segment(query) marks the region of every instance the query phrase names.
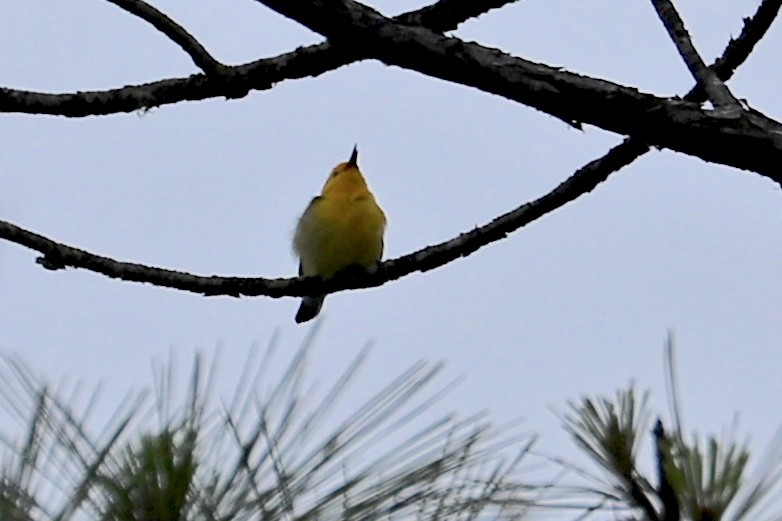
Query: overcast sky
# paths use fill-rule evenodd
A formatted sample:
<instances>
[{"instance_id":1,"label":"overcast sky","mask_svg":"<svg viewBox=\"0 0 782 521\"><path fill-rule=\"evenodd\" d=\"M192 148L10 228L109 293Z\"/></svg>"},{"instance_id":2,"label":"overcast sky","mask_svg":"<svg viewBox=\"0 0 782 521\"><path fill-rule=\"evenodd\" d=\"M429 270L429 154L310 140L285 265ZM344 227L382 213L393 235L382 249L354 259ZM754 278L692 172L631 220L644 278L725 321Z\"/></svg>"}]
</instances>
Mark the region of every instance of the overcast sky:
<instances>
[{"instance_id":1,"label":"overcast sky","mask_svg":"<svg viewBox=\"0 0 782 521\"><path fill-rule=\"evenodd\" d=\"M552 410L581 395L612 393L632 380L653 392L653 407L666 416L662 347L668 330L675 331L687 427L715 434L730 425L737 411L755 449L763 448L782 421L781 323L782 193L766 178L666 151L653 151L584 197L464 259L372 289L331 295L326 301L311 367L313 378L326 380L341 369L371 340L375 346L345 410L419 359L446 361L443 381L462 377L459 387L444 399L442 408L466 415L486 409L498 425L522 417L525 430L542 434L542 450L575 457ZM112 258L202 274L280 277L295 276L297 264L290 245L296 220L335 164L347 159L355 142L360 146L359 163L388 218L385 256L390 259L450 238L542 194L623 138L588 126L582 133L543 113L479 91L368 61L230 101L219 99L165 106L149 112L77 119L9 114L0 115L0 218L52 238ZM219 345L224 385L230 387L250 348L263 349L276 332L282 353L294 351L312 326L293 324L298 299L205 297L146 285L115 281L87 271L46 271L34 262L36 254L15 244L0 243L0 351L21 354L33 369L55 381L63 377L106 382L105 401L116 401L129 389L149 385L152 360L165 361L171 349L185 361L195 349L211 355ZM0 86L51 92L104 89L198 72L187 56L150 26L102 0L2 0L0 8ZM466 23L454 34L528 58L668 96L686 93L693 81L647 0L525 0ZM320 37L250 0L157 1L153 3L193 33L220 61L237 64L320 41ZM677 4L700 52L709 63L757 6L758 0L681 0ZM782 29L778 22L729 85L735 94L774 119L782 117L779 89ZM371 4L388 15L425 5L419 1L379 0Z\"/></svg>"}]
</instances>

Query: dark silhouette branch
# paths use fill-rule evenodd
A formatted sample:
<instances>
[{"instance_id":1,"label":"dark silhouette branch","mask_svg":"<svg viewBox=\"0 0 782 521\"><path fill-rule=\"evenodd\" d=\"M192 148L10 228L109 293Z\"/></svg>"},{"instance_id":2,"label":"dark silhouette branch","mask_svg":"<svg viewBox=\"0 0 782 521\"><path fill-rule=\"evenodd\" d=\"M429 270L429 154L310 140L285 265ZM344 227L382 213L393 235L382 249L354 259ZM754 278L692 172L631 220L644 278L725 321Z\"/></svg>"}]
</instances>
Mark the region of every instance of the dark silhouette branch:
<instances>
[{"instance_id":1,"label":"dark silhouette branch","mask_svg":"<svg viewBox=\"0 0 782 521\"><path fill-rule=\"evenodd\" d=\"M776 166L782 162L782 124L757 113L740 112L736 118L724 118L691 102L662 98L614 83L579 75L511 56L498 50L435 33L425 28L406 26L352 0L314 0L310 1L258 0L281 13L326 36L335 45L361 46L369 54L385 63L417 71L430 76L473 87L522 103L573 124L585 122L613 132L634 137L653 146L671 149L709 161L758 172L778 182L782 181L782 174Z\"/></svg>"},{"instance_id":2,"label":"dark silhouette branch","mask_svg":"<svg viewBox=\"0 0 782 521\"><path fill-rule=\"evenodd\" d=\"M381 264L369 273L354 273L342 274L330 281L315 279L278 279L202 276L176 271L117 261L62 244L9 223L0 221L0 237L39 252L43 255L37 262L49 269L72 267L84 269L122 280L147 283L206 295L251 296L263 295L272 297L297 296L315 292L321 293L378 286L417 271L427 271L469 254L558 208L593 189L609 175L648 151L648 146L638 139L629 138L602 157L585 166L551 192L535 201L523 205L486 225L448 241ZM727 80L739 65L745 61L757 42L761 39L778 13L782 0L766 0L761 4L753 18L746 20L739 38L730 41L723 54L712 67L722 80ZM314 55L339 55L329 50L328 44L312 47ZM703 101L703 92L697 86L684 98L694 101Z\"/></svg>"},{"instance_id":3,"label":"dark silhouette branch","mask_svg":"<svg viewBox=\"0 0 782 521\"><path fill-rule=\"evenodd\" d=\"M220 295L235 296L263 296L275 297L330 293L342 290L375 287L417 271L426 271L436 268L460 257L464 257L551 212L593 189L612 173L627 165L637 157L639 144L626 142L617 146L604 156L587 164L549 193L497 218L485 225L450 240L392 260L385 261L369 271L347 270L332 279L306 278L277 279L235 277L201 276L183 272L118 261L66 245L6 222L0 221L0 238L19 244L42 254L37 262L46 268L53 270L71 267L84 269L122 280L147 283L211 296Z\"/></svg>"},{"instance_id":4,"label":"dark silhouette branch","mask_svg":"<svg viewBox=\"0 0 782 521\"><path fill-rule=\"evenodd\" d=\"M353 53L347 61L371 57L450 81L472 86L531 106L574 124L586 122L617 133L632 136L651 145L675 150L710 161L755 171L778 181L782 178L776 166L782 159L782 126L759 113L743 113L736 119L721 118L697 105L674 99L661 98L613 83L571 73L511 56L494 49L448 37L419 26L412 26L385 17L355 2L344 0L297 2L266 0L265 4L304 22L333 39L337 47L340 40L350 43L350 50L336 52ZM344 63L345 56L312 57L324 51L320 46L233 68L221 77L195 76L109 91L56 95L7 90L0 91L0 111L42 112L75 116L137 110L188 99L202 99L215 96L241 97L251 89L270 88L275 81L318 74Z\"/></svg>"},{"instance_id":5,"label":"dark silhouette branch","mask_svg":"<svg viewBox=\"0 0 782 521\"><path fill-rule=\"evenodd\" d=\"M746 58L766 33L777 16L782 4L782 0L763 0L752 18L744 18L744 26L739 37L730 41L721 58L717 60L713 66L722 80L726 81L734 71Z\"/></svg>"},{"instance_id":6,"label":"dark silhouette branch","mask_svg":"<svg viewBox=\"0 0 782 521\"><path fill-rule=\"evenodd\" d=\"M735 40L731 38L722 54L709 68L723 82L729 80L740 65L746 61L757 43L763 38L782 6L782 0L764 0L760 5L753 16L744 19L744 25L740 34ZM698 103L706 101L706 95L701 83L697 83L682 99ZM647 146L639 146L634 149L638 154L639 158L651 149ZM632 137L625 140L641 145L641 140Z\"/></svg>"},{"instance_id":7,"label":"dark silhouette branch","mask_svg":"<svg viewBox=\"0 0 782 521\"><path fill-rule=\"evenodd\" d=\"M486 13L491 10L500 8L510 3L514 3L519 0L440 0L430 6L395 17L399 22L410 25L426 27L436 32L445 32L454 30L463 22Z\"/></svg>"},{"instance_id":8,"label":"dark silhouette branch","mask_svg":"<svg viewBox=\"0 0 782 521\"><path fill-rule=\"evenodd\" d=\"M684 61L697 83L702 85L715 108L726 108L731 107L740 110L741 106L726 86L714 72L705 63L695 48L682 20L674 6L671 0L652 0L653 6Z\"/></svg>"},{"instance_id":9,"label":"dark silhouette branch","mask_svg":"<svg viewBox=\"0 0 782 521\"><path fill-rule=\"evenodd\" d=\"M209 52L186 30L162 12L142 0L106 0L113 4L149 23L175 43L189 55L195 64L206 74L222 74L227 67L211 56Z\"/></svg>"},{"instance_id":10,"label":"dark silhouette branch","mask_svg":"<svg viewBox=\"0 0 782 521\"><path fill-rule=\"evenodd\" d=\"M384 61L447 80L468 85L524 103L574 124L585 122L622 134L632 136L657 147L669 148L710 161L755 171L778 181L781 177L776 166L782 159L782 127L776 122L759 114L742 114L736 119L719 118L712 112L679 100L661 98L610 82L578 75L504 54L499 51L389 19L357 3L343 0L307 2L267 0L266 4L295 18L300 18L328 36L350 42L350 50L337 52L354 53L348 61L371 56ZM188 99L202 99L215 96L240 97L250 89L270 88L275 81L321 73L344 63L344 57L335 56L323 61L312 56L320 49L312 48L230 69L230 73L218 78L199 75L110 91L57 95L6 90L0 91L0 110L67 114L73 116L130 111Z\"/></svg>"},{"instance_id":11,"label":"dark silhouette branch","mask_svg":"<svg viewBox=\"0 0 782 521\"><path fill-rule=\"evenodd\" d=\"M241 98L253 90L268 90L281 81L314 77L367 57L355 48L336 49L327 42L302 48L270 58L261 59L239 66L224 66L219 75L208 76L197 74L184 78L166 79L145 84L128 86L116 89L58 94L27 91L0 87L0 112L58 115L68 117L82 117L144 110L185 101L197 101L216 97ZM400 15L394 19L406 24L422 23L436 31L454 30L460 22L519 0L487 0L480 2L465 0L442 0L430 6Z\"/></svg>"},{"instance_id":12,"label":"dark silhouette branch","mask_svg":"<svg viewBox=\"0 0 782 521\"><path fill-rule=\"evenodd\" d=\"M46 237L24 229L7 222L0 221L0 238L16 243L39 252L43 255L36 261L48 270L55 270L70 267L85 269L113 278L135 282L145 282L155 285L210 295L228 295L238 297L242 295L265 294L261 292L254 293L239 291L242 286L241 280L229 277L205 277L172 270L150 267L140 264L117 261L110 258L98 255L54 241ZM284 287L285 279L246 279L256 281L257 285L266 287L270 296L282 296L286 293L274 293L278 287Z\"/></svg>"},{"instance_id":13,"label":"dark silhouette branch","mask_svg":"<svg viewBox=\"0 0 782 521\"><path fill-rule=\"evenodd\" d=\"M600 158L586 165L548 194L501 216L484 226L445 242L381 264L367 273L344 273L329 281L312 278L276 279L206 276L118 261L62 244L9 223L0 221L0 238L16 243L41 253L38 262L47 269L80 268L127 281L142 282L206 295L251 296L263 295L273 297L296 296L378 286L417 271L427 271L469 254L499 239L590 191L615 171L630 163L648 150L648 146L637 138L629 138ZM717 75L724 80L729 78L763 36L780 9L781 0L765 0L753 18L746 19L741 35L736 39L730 41L722 57L712 66ZM287 58L294 62L311 52L310 56L342 56L327 44L310 47L306 54L290 53ZM704 93L697 87L685 96L688 100L701 101ZM445 5L456 6L463 0L444 0L427 9ZM460 15L469 15L465 9Z\"/></svg>"}]
</instances>

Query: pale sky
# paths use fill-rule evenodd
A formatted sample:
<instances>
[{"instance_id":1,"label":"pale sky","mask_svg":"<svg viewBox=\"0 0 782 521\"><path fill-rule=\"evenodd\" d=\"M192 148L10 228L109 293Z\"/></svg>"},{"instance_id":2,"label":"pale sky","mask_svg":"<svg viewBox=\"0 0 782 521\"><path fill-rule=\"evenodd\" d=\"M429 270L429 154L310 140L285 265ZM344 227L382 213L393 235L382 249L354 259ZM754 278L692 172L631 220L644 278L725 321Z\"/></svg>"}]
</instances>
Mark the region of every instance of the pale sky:
<instances>
[{"instance_id":1,"label":"pale sky","mask_svg":"<svg viewBox=\"0 0 782 521\"><path fill-rule=\"evenodd\" d=\"M612 394L631 380L653 393L652 407L667 419L663 372L663 344L669 329L675 332L687 425L703 433L720 433L740 414L740 433L751 434L751 447L759 453L782 422L781 323L782 192L767 178L666 151L653 151L584 197L464 259L369 290L338 293L327 297L311 366L313 378L326 380L340 370L371 340L375 348L344 406L346 413L417 360L446 361L443 381L463 379L440 407L466 416L485 409L498 425L523 417L523 430L541 434L539 450L579 459L552 411L585 394ZM230 101L219 99L165 106L149 112L77 119L10 114L0 115L0 218L76 247L113 258L206 275L294 277L297 266L290 244L296 220L335 164L347 159L355 142L360 148L359 164L388 218L385 258L393 258L458 235L544 193L623 138L590 126L582 133L543 113L472 89L368 61ZM103 399L110 404L130 389L150 385L151 361L165 361L170 350L186 361L196 349L211 355L219 345L223 382L229 389L251 346L261 350L278 333L280 351L293 353L311 326L293 324L298 299L205 297L146 285L117 281L83 270L48 272L35 263L36 253L6 242L0 244L0 352L18 354L45 378L106 382ZM198 72L187 55L146 23L101 0L4 0L0 5L0 86L50 92L105 89ZM466 23L454 34L527 58L667 96L683 95L694 83L647 0L525 0ZM252 0L157 1L155 5L194 34L217 59L233 64L279 54L322 39ZM757 0L680 0L677 4L698 49L709 63L757 6ZM779 92L782 31L778 22L729 84L734 94L774 119L782 117ZM388 15L423 6L420 1L378 0L370 4Z\"/></svg>"}]
</instances>

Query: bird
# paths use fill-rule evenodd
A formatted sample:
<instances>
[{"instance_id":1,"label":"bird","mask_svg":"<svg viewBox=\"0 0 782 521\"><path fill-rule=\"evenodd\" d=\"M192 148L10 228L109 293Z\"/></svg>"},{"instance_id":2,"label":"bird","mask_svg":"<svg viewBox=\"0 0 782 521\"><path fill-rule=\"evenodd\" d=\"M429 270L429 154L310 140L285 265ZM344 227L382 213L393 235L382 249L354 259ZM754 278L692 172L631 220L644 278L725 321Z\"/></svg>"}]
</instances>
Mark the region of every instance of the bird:
<instances>
[{"instance_id":1,"label":"bird","mask_svg":"<svg viewBox=\"0 0 782 521\"><path fill-rule=\"evenodd\" d=\"M370 267L380 261L384 247L384 233L386 226L386 217L369 188L358 166L358 149L356 144L348 161L339 164L333 168L324 185L321 194L312 200L298 221L293 240L293 247L300 260L299 276L319 276L325 279L331 278L338 272L351 266ZM317 317L326 295L304 296L295 318L296 323L302 323Z\"/></svg>"}]
</instances>

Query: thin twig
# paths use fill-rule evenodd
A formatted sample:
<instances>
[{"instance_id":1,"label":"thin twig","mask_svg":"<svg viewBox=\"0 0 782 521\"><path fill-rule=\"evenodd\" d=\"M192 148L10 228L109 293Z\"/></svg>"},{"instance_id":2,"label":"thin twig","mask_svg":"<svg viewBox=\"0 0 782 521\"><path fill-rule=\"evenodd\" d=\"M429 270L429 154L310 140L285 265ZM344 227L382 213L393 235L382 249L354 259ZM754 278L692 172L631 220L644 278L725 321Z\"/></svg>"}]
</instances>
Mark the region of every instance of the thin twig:
<instances>
[{"instance_id":1,"label":"thin twig","mask_svg":"<svg viewBox=\"0 0 782 521\"><path fill-rule=\"evenodd\" d=\"M720 58L711 67L723 81L727 81L732 75L735 70L749 55L757 44L767 32L782 6L782 0L763 0L752 17L744 19L744 25L738 38L731 40Z\"/></svg>"},{"instance_id":2,"label":"thin twig","mask_svg":"<svg viewBox=\"0 0 782 521\"><path fill-rule=\"evenodd\" d=\"M672 40L697 83L702 84L710 100L715 108L736 108L741 109L741 105L730 92L726 85L720 79L705 63L696 50L681 18L670 0L652 0L652 3Z\"/></svg>"},{"instance_id":3,"label":"thin twig","mask_svg":"<svg viewBox=\"0 0 782 521\"><path fill-rule=\"evenodd\" d=\"M208 51L184 28L156 8L141 0L106 0L111 3L136 16L148 22L175 43L189 55L195 64L207 75L220 75L226 73L227 67L212 57Z\"/></svg>"}]
</instances>

